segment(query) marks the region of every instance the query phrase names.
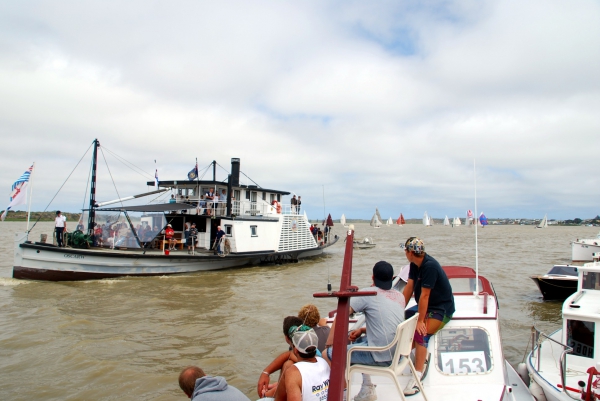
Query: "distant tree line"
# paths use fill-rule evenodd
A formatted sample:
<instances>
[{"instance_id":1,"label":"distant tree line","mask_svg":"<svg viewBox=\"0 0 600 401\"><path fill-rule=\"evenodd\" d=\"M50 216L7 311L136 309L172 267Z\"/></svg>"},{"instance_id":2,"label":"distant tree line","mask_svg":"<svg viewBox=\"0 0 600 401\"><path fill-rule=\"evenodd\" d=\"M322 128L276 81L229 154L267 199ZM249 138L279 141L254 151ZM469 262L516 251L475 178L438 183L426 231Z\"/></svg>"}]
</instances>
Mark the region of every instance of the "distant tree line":
<instances>
[{"instance_id":1,"label":"distant tree line","mask_svg":"<svg viewBox=\"0 0 600 401\"><path fill-rule=\"evenodd\" d=\"M48 212L31 212L30 221L37 221L39 218L39 221L54 221L56 215L56 211L50 211ZM9 211L6 217L6 221L27 221L27 211ZM77 222L82 214L78 213L72 213L65 212L61 213L67 218L67 224L70 222Z\"/></svg>"}]
</instances>

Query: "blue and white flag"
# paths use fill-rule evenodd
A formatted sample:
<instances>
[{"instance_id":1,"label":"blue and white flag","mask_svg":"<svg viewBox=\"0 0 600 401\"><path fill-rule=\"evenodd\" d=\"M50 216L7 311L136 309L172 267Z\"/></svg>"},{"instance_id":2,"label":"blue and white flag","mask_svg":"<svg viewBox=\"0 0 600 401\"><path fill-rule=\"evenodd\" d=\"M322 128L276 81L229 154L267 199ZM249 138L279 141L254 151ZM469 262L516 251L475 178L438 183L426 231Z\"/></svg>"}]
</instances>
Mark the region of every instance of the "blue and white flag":
<instances>
[{"instance_id":1,"label":"blue and white flag","mask_svg":"<svg viewBox=\"0 0 600 401\"><path fill-rule=\"evenodd\" d=\"M192 181L198 178L198 164L196 160L196 164L195 166L188 174L188 180Z\"/></svg>"},{"instance_id":2,"label":"blue and white flag","mask_svg":"<svg viewBox=\"0 0 600 401\"><path fill-rule=\"evenodd\" d=\"M27 184L29 181L34 166L33 165L27 170L26 170L12 186L11 191L10 199L10 203L6 209L0 217L3 222L7 213L12 207L26 202L26 194Z\"/></svg>"},{"instance_id":3,"label":"blue and white flag","mask_svg":"<svg viewBox=\"0 0 600 401\"><path fill-rule=\"evenodd\" d=\"M158 190L159 184L159 182L157 168L155 171L155 185Z\"/></svg>"}]
</instances>

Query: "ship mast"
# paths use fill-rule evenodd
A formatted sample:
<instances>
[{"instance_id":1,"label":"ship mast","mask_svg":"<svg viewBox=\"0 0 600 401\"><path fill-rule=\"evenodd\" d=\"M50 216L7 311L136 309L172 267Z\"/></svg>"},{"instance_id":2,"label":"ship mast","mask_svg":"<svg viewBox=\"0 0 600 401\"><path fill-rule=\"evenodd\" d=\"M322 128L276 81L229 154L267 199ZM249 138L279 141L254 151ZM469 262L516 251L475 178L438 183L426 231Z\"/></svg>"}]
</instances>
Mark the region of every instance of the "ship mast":
<instances>
[{"instance_id":1,"label":"ship mast","mask_svg":"<svg viewBox=\"0 0 600 401\"><path fill-rule=\"evenodd\" d=\"M95 207L96 181L97 159L97 150L100 145L96 138L94 141L94 146L92 162L91 180L90 189L90 196L88 224L88 234L92 236L94 232L95 218Z\"/></svg>"}]
</instances>

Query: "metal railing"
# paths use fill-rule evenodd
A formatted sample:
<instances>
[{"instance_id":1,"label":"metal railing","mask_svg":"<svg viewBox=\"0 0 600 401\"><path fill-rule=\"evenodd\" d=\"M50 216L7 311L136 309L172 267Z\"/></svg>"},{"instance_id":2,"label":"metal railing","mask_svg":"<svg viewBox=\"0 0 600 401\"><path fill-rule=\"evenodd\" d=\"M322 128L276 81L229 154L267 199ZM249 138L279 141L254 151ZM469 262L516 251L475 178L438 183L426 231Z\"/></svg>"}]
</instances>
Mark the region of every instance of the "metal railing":
<instances>
[{"instance_id":1,"label":"metal railing","mask_svg":"<svg viewBox=\"0 0 600 401\"><path fill-rule=\"evenodd\" d=\"M256 216L276 214L295 215L300 215L301 209L294 205L278 203L273 205L261 199L256 201L244 200L232 200L232 208L231 213L236 216ZM225 216L227 211L226 206L226 202L211 200L198 199L193 197L187 201L190 206L189 210L196 209L198 214L205 215Z\"/></svg>"},{"instance_id":2,"label":"metal railing","mask_svg":"<svg viewBox=\"0 0 600 401\"><path fill-rule=\"evenodd\" d=\"M540 372L540 358L542 345L545 339L557 344L563 348L559 360L559 369L562 391L574 400L580 400L579 396L575 397L569 393L566 383L566 373L567 369L566 364L566 355L572 353L573 348L567 345L553 339L548 335L539 330L534 326L532 326L531 331L532 352L536 351L536 359L537 365L536 370Z\"/></svg>"}]
</instances>

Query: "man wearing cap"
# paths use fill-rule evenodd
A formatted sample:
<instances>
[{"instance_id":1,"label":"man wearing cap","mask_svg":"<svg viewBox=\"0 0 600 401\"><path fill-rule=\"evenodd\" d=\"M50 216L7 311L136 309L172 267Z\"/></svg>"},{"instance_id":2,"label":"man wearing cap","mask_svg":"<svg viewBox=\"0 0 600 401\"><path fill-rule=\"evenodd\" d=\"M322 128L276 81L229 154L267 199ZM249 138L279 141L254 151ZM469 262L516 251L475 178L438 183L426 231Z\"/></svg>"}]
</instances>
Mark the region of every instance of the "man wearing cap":
<instances>
[{"instance_id":1,"label":"man wearing cap","mask_svg":"<svg viewBox=\"0 0 600 401\"><path fill-rule=\"evenodd\" d=\"M192 223L189 232L188 238L187 240L188 254L192 254L192 249L195 244L198 233L198 231L196 227L196 223Z\"/></svg>"},{"instance_id":2,"label":"man wearing cap","mask_svg":"<svg viewBox=\"0 0 600 401\"><path fill-rule=\"evenodd\" d=\"M349 333L349 340L356 343L348 345L349 348L355 345L385 346L392 342L395 337L397 326L405 320L405 299L402 293L392 289L393 273L393 267L388 262L380 261L374 265L372 272L373 286L361 289L359 291L377 291L377 296L350 297L350 313L363 312L365 316L366 326ZM352 353L351 364L357 364L383 366L389 366L396 348L387 351L377 352L360 351ZM372 401L377 399L375 388L371 381L370 375L363 374L363 381L361 389L353 401ZM330 361L332 357L332 347L335 328L335 319L326 343L327 350L326 355Z\"/></svg>"},{"instance_id":3,"label":"man wearing cap","mask_svg":"<svg viewBox=\"0 0 600 401\"><path fill-rule=\"evenodd\" d=\"M318 337L314 330L307 326L303 325L299 327L292 327L292 332L290 336L293 344L293 354L297 357L298 361L284 372L280 380L284 385L278 386L275 396L275 401L319 401L327 399L329 383L330 368L326 361L321 358L316 356L318 343Z\"/></svg>"},{"instance_id":4,"label":"man wearing cap","mask_svg":"<svg viewBox=\"0 0 600 401\"><path fill-rule=\"evenodd\" d=\"M406 317L409 318L419 311L419 317L416 328L413 345L415 349L415 366L418 376L422 377L426 358L429 339L449 322L455 310L454 300L450 283L444 271L439 263L425 252L423 241L416 237L411 237L402 245L410 265L409 278L403 293L407 303L414 294L417 305L406 310ZM411 395L416 393L420 390L412 378L404 390L404 395Z\"/></svg>"},{"instance_id":5,"label":"man wearing cap","mask_svg":"<svg viewBox=\"0 0 600 401\"><path fill-rule=\"evenodd\" d=\"M168 242L168 249L171 250L175 250L175 247L176 241L174 237L175 232L174 231L171 225L172 224L167 224L165 231L165 238Z\"/></svg>"},{"instance_id":6,"label":"man wearing cap","mask_svg":"<svg viewBox=\"0 0 600 401\"><path fill-rule=\"evenodd\" d=\"M202 369L196 366L190 366L183 369L179 376L179 385L183 392L193 401L251 401L239 390L232 386L228 385L224 377L206 375Z\"/></svg>"},{"instance_id":7,"label":"man wearing cap","mask_svg":"<svg viewBox=\"0 0 600 401\"><path fill-rule=\"evenodd\" d=\"M225 233L221 228L221 226L218 226L217 228L215 240L213 248L214 248L214 253L215 255L219 254L219 255L223 254L222 246L223 244L221 243L223 238L226 234Z\"/></svg>"}]
</instances>

